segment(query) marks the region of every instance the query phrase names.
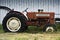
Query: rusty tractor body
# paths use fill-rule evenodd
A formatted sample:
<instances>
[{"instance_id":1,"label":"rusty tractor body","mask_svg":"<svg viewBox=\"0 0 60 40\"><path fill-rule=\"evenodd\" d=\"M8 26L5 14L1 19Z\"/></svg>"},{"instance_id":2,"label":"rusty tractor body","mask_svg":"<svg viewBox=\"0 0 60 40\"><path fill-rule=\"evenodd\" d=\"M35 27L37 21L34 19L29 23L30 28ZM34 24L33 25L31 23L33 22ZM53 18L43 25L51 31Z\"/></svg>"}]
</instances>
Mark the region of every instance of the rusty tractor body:
<instances>
[{"instance_id":1,"label":"rusty tractor body","mask_svg":"<svg viewBox=\"0 0 60 40\"><path fill-rule=\"evenodd\" d=\"M54 12L28 12L27 15L29 20L28 20L27 24L30 25L38 25L39 24L40 25L43 21L44 23L45 24L49 24L47 23L54 24L55 23L54 19L55 21L54 16L55 15Z\"/></svg>"},{"instance_id":2,"label":"rusty tractor body","mask_svg":"<svg viewBox=\"0 0 60 40\"><path fill-rule=\"evenodd\" d=\"M44 32L47 31L52 31L52 32L57 30L55 24L55 18L54 20L55 13L53 12L43 12L43 10L39 9L38 8L38 12L27 12L27 10L28 9L24 10L26 13L24 16L23 12L13 11L15 10L10 10L9 13L7 13L2 22L3 28L5 32L21 32L25 31L28 27L29 26L34 26L41 27ZM6 7L2 7L3 8L8 8ZM0 7L0 8L1 8L1 7Z\"/></svg>"}]
</instances>

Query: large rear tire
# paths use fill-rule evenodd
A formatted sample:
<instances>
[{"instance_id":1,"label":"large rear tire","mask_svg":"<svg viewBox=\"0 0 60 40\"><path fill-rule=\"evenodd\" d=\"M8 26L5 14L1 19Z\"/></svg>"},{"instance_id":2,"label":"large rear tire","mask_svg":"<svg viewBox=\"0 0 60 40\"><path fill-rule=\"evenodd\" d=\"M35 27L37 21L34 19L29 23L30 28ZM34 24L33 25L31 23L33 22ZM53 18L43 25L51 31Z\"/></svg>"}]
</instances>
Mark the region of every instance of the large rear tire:
<instances>
[{"instance_id":1,"label":"large rear tire","mask_svg":"<svg viewBox=\"0 0 60 40\"><path fill-rule=\"evenodd\" d=\"M22 32L26 30L27 29L26 22L26 18L22 15L19 14L21 13L9 13L9 14L5 16L2 23L3 27L3 30L6 32Z\"/></svg>"}]
</instances>

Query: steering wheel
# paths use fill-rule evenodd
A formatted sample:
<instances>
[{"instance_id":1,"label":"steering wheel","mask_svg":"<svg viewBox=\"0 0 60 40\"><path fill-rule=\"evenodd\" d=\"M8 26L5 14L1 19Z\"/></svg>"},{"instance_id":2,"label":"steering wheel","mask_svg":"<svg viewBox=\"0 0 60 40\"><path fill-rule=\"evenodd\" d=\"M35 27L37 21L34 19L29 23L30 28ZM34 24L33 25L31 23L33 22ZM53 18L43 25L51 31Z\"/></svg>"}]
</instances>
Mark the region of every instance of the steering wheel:
<instances>
[{"instance_id":1,"label":"steering wheel","mask_svg":"<svg viewBox=\"0 0 60 40\"><path fill-rule=\"evenodd\" d=\"M27 8L22 12L27 12L28 8Z\"/></svg>"}]
</instances>

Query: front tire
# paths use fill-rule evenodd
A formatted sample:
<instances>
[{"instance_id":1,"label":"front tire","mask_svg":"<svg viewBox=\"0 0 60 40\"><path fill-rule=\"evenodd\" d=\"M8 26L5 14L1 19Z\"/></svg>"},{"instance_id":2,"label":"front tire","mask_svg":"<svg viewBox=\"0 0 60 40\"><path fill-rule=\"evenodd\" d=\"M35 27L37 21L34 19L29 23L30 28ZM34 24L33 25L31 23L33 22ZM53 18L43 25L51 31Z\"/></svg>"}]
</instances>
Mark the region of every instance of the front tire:
<instances>
[{"instance_id":1,"label":"front tire","mask_svg":"<svg viewBox=\"0 0 60 40\"><path fill-rule=\"evenodd\" d=\"M43 28L43 32L52 32L57 31L56 25L52 24L48 24L44 26L46 27Z\"/></svg>"},{"instance_id":2,"label":"front tire","mask_svg":"<svg viewBox=\"0 0 60 40\"><path fill-rule=\"evenodd\" d=\"M6 32L21 32L25 31L27 27L26 24L26 18L22 15L19 14L21 13L9 13L9 14L4 17L6 18L4 18L2 23L3 27L3 30Z\"/></svg>"}]
</instances>

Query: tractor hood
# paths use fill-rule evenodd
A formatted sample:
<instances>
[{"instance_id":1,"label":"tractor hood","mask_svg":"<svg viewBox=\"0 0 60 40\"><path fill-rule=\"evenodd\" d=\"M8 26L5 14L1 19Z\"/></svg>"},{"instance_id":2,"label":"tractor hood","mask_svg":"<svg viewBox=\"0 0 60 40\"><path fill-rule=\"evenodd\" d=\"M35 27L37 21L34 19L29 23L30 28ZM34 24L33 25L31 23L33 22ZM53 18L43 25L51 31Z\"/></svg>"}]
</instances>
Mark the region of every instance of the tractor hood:
<instances>
[{"instance_id":1,"label":"tractor hood","mask_svg":"<svg viewBox=\"0 0 60 40\"><path fill-rule=\"evenodd\" d=\"M55 16L54 12L27 12L27 15L29 19L33 19L42 18L54 18L54 14Z\"/></svg>"}]
</instances>

